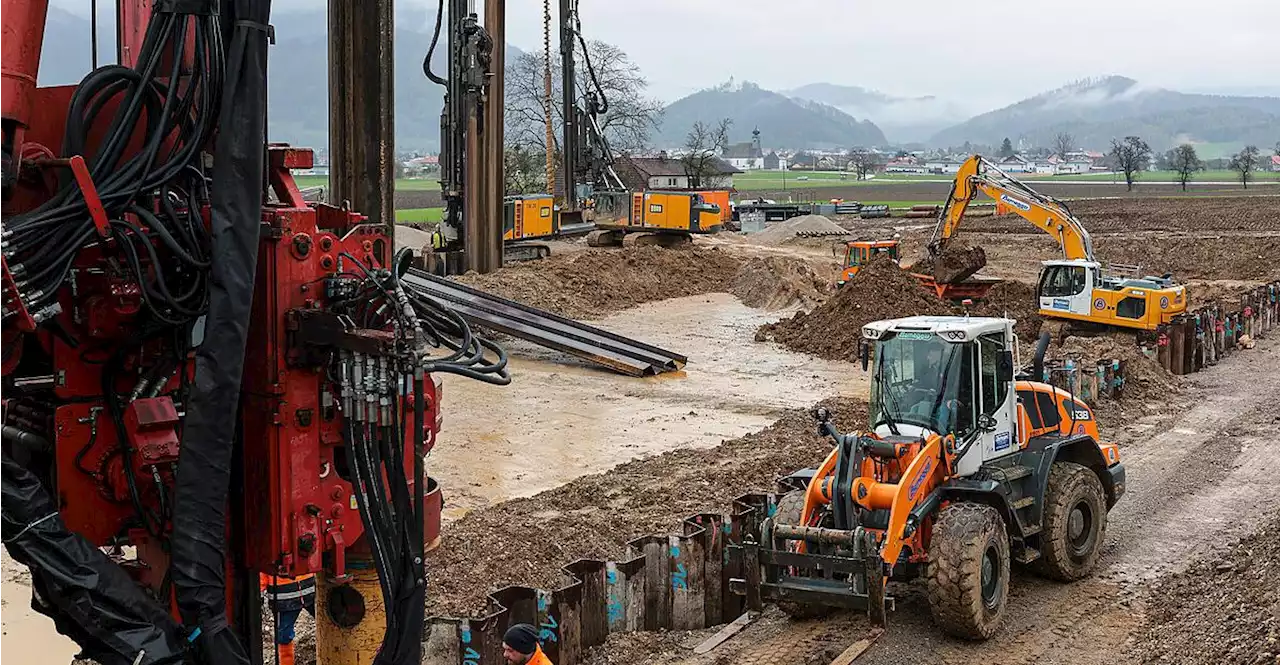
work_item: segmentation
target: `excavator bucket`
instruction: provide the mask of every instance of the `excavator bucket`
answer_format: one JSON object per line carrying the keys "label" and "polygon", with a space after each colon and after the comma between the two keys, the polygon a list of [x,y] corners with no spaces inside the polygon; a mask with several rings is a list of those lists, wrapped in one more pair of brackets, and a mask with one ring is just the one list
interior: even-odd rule
{"label": "excavator bucket", "polygon": [[884,627],[886,620],[886,607],[892,607],[893,599],[885,595],[884,566],[874,534],[860,527],[848,530],[775,524],[770,518],[765,520],[757,538],[747,537],[740,546],[731,547],[731,554],[741,566],[744,578],[731,580],[731,590],[745,596],[748,608],[758,610],[768,601],[788,606],[841,608],[866,611],[873,626]]}
{"label": "excavator bucket", "polygon": [[[930,247],[930,254],[925,260],[928,264],[929,272],[939,284],[953,284],[961,282],[971,277],[986,266],[986,257],[983,248],[976,246],[968,247],[953,243],[947,243],[939,247]],[[923,262],[914,267],[918,272],[925,266]]]}

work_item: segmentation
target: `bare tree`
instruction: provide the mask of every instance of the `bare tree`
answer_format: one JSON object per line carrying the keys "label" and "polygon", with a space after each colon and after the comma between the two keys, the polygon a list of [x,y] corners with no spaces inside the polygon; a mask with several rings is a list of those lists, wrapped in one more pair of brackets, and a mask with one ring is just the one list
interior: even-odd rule
{"label": "bare tree", "polygon": [[1193,145],[1183,144],[1166,152],[1166,160],[1170,169],[1174,171],[1183,191],[1187,191],[1187,185],[1197,171],[1203,170],[1204,166],[1197,154]]}
{"label": "bare tree", "polygon": [[1228,168],[1236,172],[1244,188],[1248,188],[1249,181],[1253,179],[1253,174],[1258,168],[1260,161],[1260,151],[1258,147],[1253,145],[1249,145],[1232,157]]}
{"label": "bare tree", "polygon": [[1065,132],[1057,133],[1054,140],[1054,151],[1061,159],[1066,160],[1068,153],[1075,151],[1077,146],[1073,135]]}
{"label": "bare tree", "polygon": [[861,148],[854,148],[848,153],[849,165],[850,169],[855,171],[857,179],[861,181],[866,179],[868,175],[877,171],[883,166],[884,162],[880,154]]}
{"label": "bare tree", "polygon": [[1274,152],[1275,156],[1280,156],[1280,141],[1276,141],[1278,142],[1275,145]]}
{"label": "bare tree", "polygon": [[701,188],[709,184],[711,179],[721,172],[722,164],[719,154],[728,144],[728,133],[732,123],[731,119],[725,118],[712,125],[699,121],[694,124],[687,136],[684,148],[686,152],[681,158],[690,189]]}
{"label": "bare tree", "polygon": [[547,186],[545,172],[545,154],[538,152],[527,150],[518,145],[505,147],[504,158],[505,189],[507,195],[527,194],[545,192]]}
{"label": "bare tree", "polygon": [[[589,57],[607,104],[607,111],[600,120],[601,128],[613,149],[620,152],[635,152],[647,146],[652,132],[660,120],[664,105],[658,100],[647,96],[648,83],[638,68],[619,47],[600,41],[588,41],[587,45]],[[505,132],[507,145],[518,145],[528,150],[546,154],[544,60],[543,54],[527,52],[518,57],[505,71]],[[554,151],[558,152],[563,120],[560,101],[562,86],[559,56],[553,55],[552,119],[554,130]],[[580,48],[574,51],[579,61],[577,82],[580,98],[594,88]]]}
{"label": "bare tree", "polygon": [[1132,191],[1135,178],[1149,163],[1152,152],[1148,144],[1140,138],[1135,136],[1128,136],[1122,140],[1113,138],[1111,150],[1109,154],[1116,166],[1124,175],[1128,191]]}

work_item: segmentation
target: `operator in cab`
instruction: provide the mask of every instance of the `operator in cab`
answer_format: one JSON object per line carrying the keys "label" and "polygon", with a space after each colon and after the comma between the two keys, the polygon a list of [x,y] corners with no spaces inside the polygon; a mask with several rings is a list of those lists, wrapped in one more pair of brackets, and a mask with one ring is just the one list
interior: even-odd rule
{"label": "operator in cab", "polygon": [[551,660],[541,650],[538,640],[538,631],[533,625],[521,623],[511,626],[504,635],[503,642],[503,656],[507,663],[514,665],[553,665]]}

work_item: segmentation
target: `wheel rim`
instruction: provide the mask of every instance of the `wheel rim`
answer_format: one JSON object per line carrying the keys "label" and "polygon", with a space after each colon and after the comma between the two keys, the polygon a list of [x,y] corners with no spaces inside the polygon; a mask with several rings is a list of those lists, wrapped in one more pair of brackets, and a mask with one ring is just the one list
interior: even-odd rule
{"label": "wheel rim", "polygon": [[1067,534],[1073,555],[1077,557],[1087,555],[1093,547],[1094,531],[1094,517],[1092,509],[1088,502],[1083,500],[1077,502],[1072,508],[1069,514],[1067,524]]}
{"label": "wheel rim", "polygon": [[997,605],[1000,582],[1000,573],[999,554],[995,546],[989,546],[986,550],[982,559],[981,570],[981,588],[984,605],[988,608],[993,608]]}

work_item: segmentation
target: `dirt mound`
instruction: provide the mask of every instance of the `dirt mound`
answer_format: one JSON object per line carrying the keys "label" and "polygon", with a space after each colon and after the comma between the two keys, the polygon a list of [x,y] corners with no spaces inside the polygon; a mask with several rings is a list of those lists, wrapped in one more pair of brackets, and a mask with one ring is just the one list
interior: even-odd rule
{"label": "dirt mound", "polygon": [[800,232],[809,233],[834,234],[847,232],[844,228],[822,215],[803,215],[770,226],[765,230],[748,237],[753,243],[772,246],[781,244],[796,237]]}
{"label": "dirt mound", "polygon": [[1181,379],[1167,371],[1155,360],[1147,357],[1136,344],[1132,335],[1125,333],[1113,333],[1096,337],[1067,337],[1060,348],[1050,350],[1051,357],[1075,357],[1086,362],[1107,359],[1124,360],[1126,375],[1122,400],[1159,401],[1181,388]]}
{"label": "dirt mound", "polygon": [[1006,317],[1015,319],[1015,333],[1024,344],[1033,344],[1038,338],[1044,319],[1039,313],[1039,301],[1033,286],[1019,281],[1003,281],[992,288],[985,299],[969,310],[974,316]]}
{"label": "dirt mound", "polygon": [[1143,273],[1157,275],[1171,272],[1178,279],[1247,280],[1267,280],[1280,278],[1280,263],[1276,259],[1280,254],[1280,237],[1271,236],[1247,237],[1228,235],[1209,237],[1179,237],[1162,234],[1136,237],[1101,237],[1096,240],[1098,255],[1110,262],[1142,266]]}
{"label": "dirt mound", "polygon": [[718,248],[704,249],[698,248],[670,249],[648,246],[619,249],[595,249],[561,255],[508,267],[486,275],[467,274],[456,278],[461,283],[571,318],[591,318],[629,308],[646,302],[713,292],[729,292],[742,260]]}
{"label": "dirt mound", "polygon": [[[627,541],[646,534],[672,532],[684,517],[701,511],[728,510],[733,499],[752,490],[771,490],[778,476],[819,463],[830,450],[830,441],[817,436],[811,410],[787,410],[774,425],[709,449],[682,449],[620,465],[609,472],[581,477],[566,485],[528,498],[511,500],[470,514],[444,528],[441,546],[429,556],[428,615],[465,615],[482,609],[485,594],[511,583],[551,588],[562,583],[560,567],[579,558],[611,558],[623,555]],[[833,410],[842,431],[865,425],[866,403],[849,398],[834,398],[820,404]]]}
{"label": "dirt mound", "polygon": [[1280,661],[1280,563],[1280,516],[1274,516],[1257,531],[1238,542],[1220,559],[1199,561],[1184,572],[1169,576],[1154,585],[1148,605],[1147,628],[1135,650],[1142,663],[1202,663],[1207,664],[1270,665]]}
{"label": "dirt mound", "polygon": [[828,359],[851,361],[855,360],[862,327],[871,321],[917,315],[954,313],[954,307],[921,288],[917,280],[888,259],[880,259],[861,269],[850,282],[838,290],[834,296],[809,313],[797,313],[794,317],[762,326],[756,333],[756,341],[775,341],[792,350]]}
{"label": "dirt mound", "polygon": [[835,270],[828,271],[826,278],[819,274],[810,262],[796,257],[769,256],[752,258],[739,270],[733,282],[732,293],[748,306],[767,309],[779,309],[796,305],[806,308],[811,308],[824,300],[834,287],[830,276]]}

